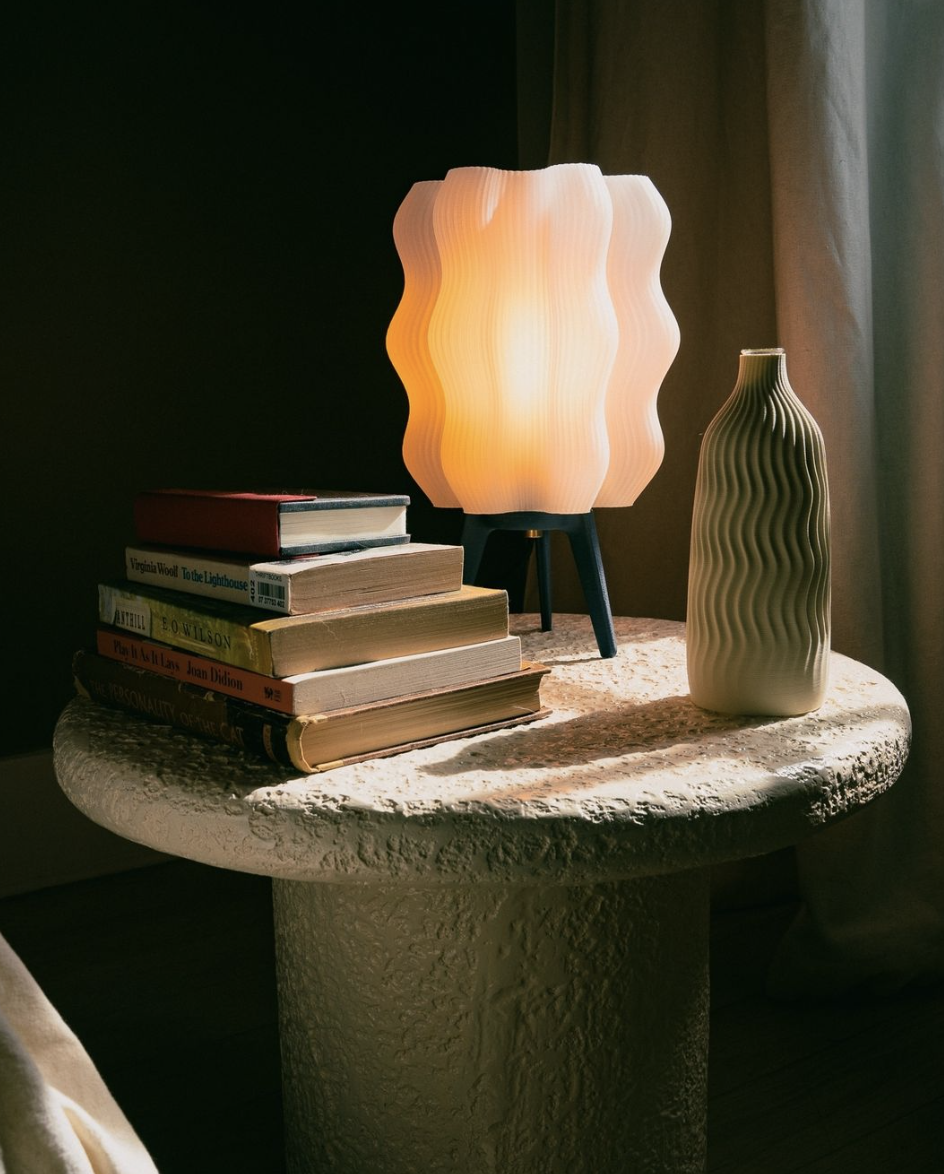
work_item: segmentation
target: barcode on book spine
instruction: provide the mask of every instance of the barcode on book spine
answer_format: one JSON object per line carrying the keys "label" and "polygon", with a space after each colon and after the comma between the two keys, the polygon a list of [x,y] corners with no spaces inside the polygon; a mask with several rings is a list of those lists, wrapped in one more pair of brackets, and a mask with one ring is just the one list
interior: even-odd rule
{"label": "barcode on book spine", "polygon": [[287,608],[288,593],[286,585],[281,582],[274,582],[252,575],[250,581],[250,601],[257,606],[285,612]]}

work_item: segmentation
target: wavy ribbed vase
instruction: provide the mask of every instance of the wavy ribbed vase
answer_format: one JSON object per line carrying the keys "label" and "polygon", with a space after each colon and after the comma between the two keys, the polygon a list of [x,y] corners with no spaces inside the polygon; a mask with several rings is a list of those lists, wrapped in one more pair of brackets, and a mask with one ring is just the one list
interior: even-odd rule
{"label": "wavy ribbed vase", "polygon": [[687,665],[691,699],[702,708],[731,714],[796,715],[814,710],[822,703],[826,687],[830,641],[830,567],[829,502],[824,443],[818,425],[789,385],[783,349],[742,351],[735,389],[705,432],[701,447],[692,520],[687,623]]}
{"label": "wavy ribbed vase", "polygon": [[563,164],[528,172],[469,166],[450,170],[444,180],[414,184],[394,220],[394,239],[404,270],[404,294],[387,332],[387,351],[410,399],[403,451],[406,467],[436,507],[460,506],[467,514],[492,515],[523,511],[584,515],[594,506],[630,506],[658,470],[665,446],[656,411],[657,391],[679,347],[679,328],[660,287],[659,270],[672,226],[668,208],[647,176],[604,176],[594,164]]}

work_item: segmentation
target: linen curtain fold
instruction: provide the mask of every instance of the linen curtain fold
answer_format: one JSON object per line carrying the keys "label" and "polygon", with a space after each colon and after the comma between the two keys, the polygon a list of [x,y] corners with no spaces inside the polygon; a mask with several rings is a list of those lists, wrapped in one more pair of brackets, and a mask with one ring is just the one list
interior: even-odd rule
{"label": "linen curtain fold", "polygon": [[[935,0],[767,0],[763,3],[644,0],[561,0],[556,4],[549,162],[593,161],[606,173],[649,174],[671,209],[673,228],[661,281],[681,328],[682,346],[658,400],[667,449],[663,468],[632,510],[601,511],[598,522],[614,611],[683,618],[692,496],[701,433],[732,389],[741,347],[784,346],[791,382],[824,431],[832,503],[834,648],[885,672],[901,688],[912,710],[915,743],[905,773],[888,794],[858,815],[809,839],[796,850],[803,911],[785,938],[771,974],[771,989],[780,995],[831,994],[861,984],[886,987],[944,976],[944,725],[936,712],[944,692],[944,6]],[[582,610],[564,566],[558,610]]]}

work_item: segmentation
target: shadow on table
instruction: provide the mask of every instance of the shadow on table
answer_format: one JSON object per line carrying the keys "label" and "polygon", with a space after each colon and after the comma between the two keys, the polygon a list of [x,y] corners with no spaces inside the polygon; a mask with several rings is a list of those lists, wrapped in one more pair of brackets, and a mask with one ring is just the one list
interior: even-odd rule
{"label": "shadow on table", "polygon": [[[641,783],[646,775],[678,770],[696,762],[704,764],[722,761],[753,762],[760,771],[768,770],[770,789],[785,784],[794,787],[805,780],[818,791],[849,747],[838,735],[861,723],[863,717],[892,728],[901,715],[891,705],[852,709],[823,709],[797,717],[731,716],[701,710],[686,696],[676,695],[642,703],[619,703],[607,709],[554,720],[554,714],[543,721],[479,739],[460,748],[445,760],[420,768],[427,775],[453,778],[464,773],[495,774],[524,769],[548,774],[504,790],[492,790],[467,797],[470,802],[548,798],[556,792],[588,790],[628,776]],[[589,768],[585,776],[574,769],[583,766]],[[832,745],[836,752],[827,759]]]}
{"label": "shadow on table", "polygon": [[624,702],[610,705],[607,709],[554,720],[555,714],[538,723],[478,739],[475,744],[461,747],[449,759],[421,768],[426,774],[450,777],[464,771],[501,771],[526,766],[536,769],[569,768],[602,760],[672,750],[675,754],[683,747],[697,748],[700,755],[716,740],[720,741],[736,729],[751,730],[771,724],[768,718],[729,717],[700,710],[685,696],[677,695],[642,703]]}

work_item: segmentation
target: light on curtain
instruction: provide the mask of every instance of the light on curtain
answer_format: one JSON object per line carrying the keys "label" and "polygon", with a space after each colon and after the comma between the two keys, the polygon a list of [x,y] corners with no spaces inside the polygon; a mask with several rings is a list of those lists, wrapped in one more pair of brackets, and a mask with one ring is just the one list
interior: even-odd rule
{"label": "light on curtain", "polygon": [[[617,606],[633,614],[670,596],[684,579],[692,496],[680,489],[695,472],[700,435],[732,385],[729,357],[744,346],[779,345],[791,356],[792,375],[823,432],[830,470],[834,647],[888,674],[907,698],[914,722],[913,751],[900,781],[868,810],[800,844],[797,855],[802,914],[785,939],[772,979],[781,994],[830,993],[866,982],[886,986],[944,975],[944,785],[944,730],[938,713],[944,689],[944,462],[944,154],[944,6],[934,1],[765,0],[762,4],[668,6],[656,0],[614,6],[601,0],[558,2],[550,159],[590,158],[606,170],[642,170],[651,175],[689,235],[674,248],[664,280],[687,341],[672,372],[672,417],[663,412],[668,452],[688,463],[660,481],[678,495],[672,502],[658,495],[665,556],[660,566],[638,568],[628,555]],[[632,512],[641,521],[652,494]]]}

